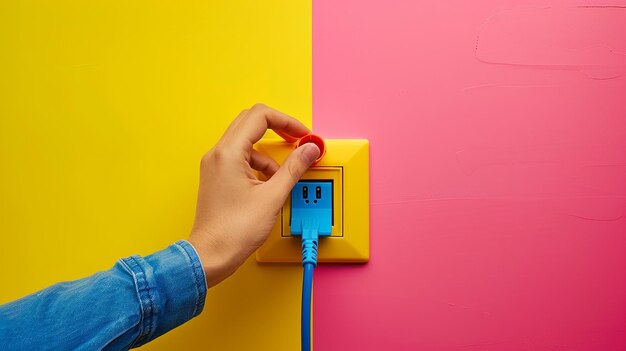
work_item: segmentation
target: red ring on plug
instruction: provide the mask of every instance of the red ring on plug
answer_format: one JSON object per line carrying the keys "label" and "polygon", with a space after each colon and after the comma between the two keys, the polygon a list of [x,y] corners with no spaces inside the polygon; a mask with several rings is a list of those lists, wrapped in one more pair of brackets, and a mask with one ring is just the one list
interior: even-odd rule
{"label": "red ring on plug", "polygon": [[313,162],[313,165],[317,164],[323,157],[326,151],[325,143],[323,139],[319,136],[315,134],[310,133],[300,138],[297,142],[296,147],[299,147],[307,143],[312,143],[316,145],[320,151],[320,154],[318,158]]}

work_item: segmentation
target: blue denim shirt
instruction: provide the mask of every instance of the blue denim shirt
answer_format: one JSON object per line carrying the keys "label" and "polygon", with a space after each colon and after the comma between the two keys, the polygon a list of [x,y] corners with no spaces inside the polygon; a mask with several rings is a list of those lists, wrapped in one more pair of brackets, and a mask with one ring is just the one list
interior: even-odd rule
{"label": "blue denim shirt", "polygon": [[192,245],[185,241],[180,241],[147,257],[133,256],[120,260],[110,269],[73,282],[62,282],[18,300],[0,306],[0,350],[125,350],[142,345],[150,341],[196,316],[203,310],[207,289],[206,279],[198,256]]}

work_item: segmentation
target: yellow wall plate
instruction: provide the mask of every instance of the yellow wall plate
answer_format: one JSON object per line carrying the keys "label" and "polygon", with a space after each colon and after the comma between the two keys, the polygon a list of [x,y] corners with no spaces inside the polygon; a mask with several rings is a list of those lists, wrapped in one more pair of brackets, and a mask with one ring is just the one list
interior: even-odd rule
{"label": "yellow wall plate", "polygon": [[[310,168],[301,179],[333,180],[333,225],[330,237],[320,238],[318,257],[318,262],[367,262],[369,258],[369,141],[361,139],[326,139],[326,155],[316,166]],[[299,237],[292,237],[289,230],[290,201],[289,197],[266,242],[256,253],[257,262],[301,263],[301,241]],[[271,157],[281,165],[296,145],[281,140],[265,139],[254,146],[257,150]]]}

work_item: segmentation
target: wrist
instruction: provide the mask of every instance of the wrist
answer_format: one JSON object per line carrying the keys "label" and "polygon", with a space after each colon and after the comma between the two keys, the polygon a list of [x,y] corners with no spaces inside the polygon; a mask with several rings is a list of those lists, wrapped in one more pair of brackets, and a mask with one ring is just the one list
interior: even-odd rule
{"label": "wrist", "polygon": [[218,245],[206,239],[206,236],[198,233],[192,233],[187,241],[193,246],[197,253],[201,263],[206,279],[209,288],[213,287],[236,271],[237,265],[232,264],[223,250],[220,250]]}

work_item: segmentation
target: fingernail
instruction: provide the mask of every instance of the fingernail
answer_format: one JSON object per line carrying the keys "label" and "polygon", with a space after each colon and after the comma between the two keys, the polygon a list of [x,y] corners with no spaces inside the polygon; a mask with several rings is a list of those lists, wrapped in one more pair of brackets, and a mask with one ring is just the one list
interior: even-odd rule
{"label": "fingernail", "polygon": [[305,160],[309,165],[313,163],[319,156],[320,152],[319,148],[315,144],[311,143],[307,143],[307,144],[301,146],[302,152],[302,154]]}

